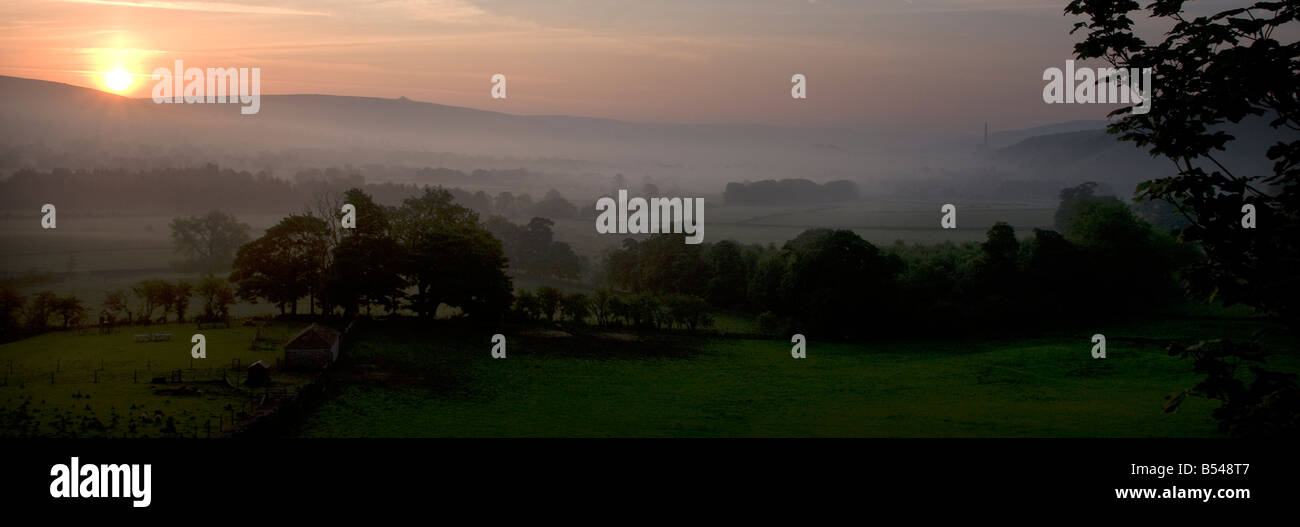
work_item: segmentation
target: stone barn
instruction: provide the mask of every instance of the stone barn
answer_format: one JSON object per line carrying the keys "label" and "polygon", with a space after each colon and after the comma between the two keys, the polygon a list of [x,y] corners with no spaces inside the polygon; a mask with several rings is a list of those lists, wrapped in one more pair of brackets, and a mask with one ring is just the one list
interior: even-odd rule
{"label": "stone barn", "polygon": [[341,342],[340,333],[330,328],[317,324],[311,324],[293,337],[285,346],[285,369],[312,370],[323,370],[337,360]]}

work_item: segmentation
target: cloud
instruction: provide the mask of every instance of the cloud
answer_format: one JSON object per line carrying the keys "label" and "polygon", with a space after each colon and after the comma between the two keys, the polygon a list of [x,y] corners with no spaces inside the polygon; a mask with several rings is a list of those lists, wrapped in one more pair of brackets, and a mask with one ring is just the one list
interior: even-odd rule
{"label": "cloud", "polygon": [[210,12],[251,14],[278,15],[326,16],[328,13],[289,8],[224,2],[182,1],[152,0],[61,0],[65,2],[101,5],[159,9]]}

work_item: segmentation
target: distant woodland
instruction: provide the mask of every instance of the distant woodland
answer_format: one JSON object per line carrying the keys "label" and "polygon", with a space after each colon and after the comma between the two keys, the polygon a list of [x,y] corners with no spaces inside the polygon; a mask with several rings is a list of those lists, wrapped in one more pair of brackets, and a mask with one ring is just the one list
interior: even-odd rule
{"label": "distant woodland", "polygon": [[[421,183],[366,183],[365,178],[355,172],[337,168],[301,170],[288,180],[271,176],[263,172],[254,173],[208,164],[194,167],[141,170],[113,169],[77,170],[55,169],[47,171],[20,170],[0,183],[0,210],[37,212],[42,203],[56,203],[61,213],[129,211],[133,214],[152,213],[194,213],[216,209],[234,213],[282,213],[302,210],[305,204],[319,201],[319,196],[337,194],[353,188],[362,189],[378,203],[392,206],[421,194],[423,186],[484,185],[502,184],[510,181],[539,180],[545,175],[521,169],[464,171],[442,168],[417,169],[412,172]],[[554,190],[536,199],[527,193],[500,192],[494,195],[449,188],[456,201],[486,217],[496,215],[526,221],[535,216],[557,219],[574,217],[579,209]]]}

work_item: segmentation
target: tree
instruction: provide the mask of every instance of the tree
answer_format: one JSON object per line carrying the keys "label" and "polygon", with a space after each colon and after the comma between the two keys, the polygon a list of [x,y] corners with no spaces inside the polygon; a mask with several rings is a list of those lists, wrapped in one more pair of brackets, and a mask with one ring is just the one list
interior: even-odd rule
{"label": "tree", "polygon": [[573,322],[580,324],[585,323],[585,319],[590,313],[590,308],[586,295],[579,293],[572,293],[574,294],[565,295],[561,298],[559,307],[565,318]]}
{"label": "tree", "polygon": [[84,305],[82,300],[74,295],[70,295],[56,300],[53,306],[53,310],[62,320],[62,326],[64,330],[79,326],[84,317],[85,311]]}
{"label": "tree", "polygon": [[167,282],[157,279],[149,279],[138,283],[132,287],[132,292],[139,302],[136,312],[139,322],[147,324],[154,322],[153,312],[160,307],[164,308],[164,319],[171,303],[171,295],[170,286]]}
{"label": "tree", "polygon": [[229,283],[225,280],[209,275],[200,282],[196,290],[199,297],[203,302],[202,312],[199,321],[204,322],[216,322],[228,320],[229,315],[229,307],[235,303],[236,295]]}
{"label": "tree", "polygon": [[579,277],[585,262],[566,243],[554,241],[552,231],[553,221],[545,218],[535,217],[523,226],[518,226],[501,216],[492,216],[484,223],[484,227],[501,240],[512,269],[533,275],[569,279],[575,279]]}
{"label": "tree", "polygon": [[26,299],[17,289],[7,284],[0,284],[0,342],[6,342],[17,339],[21,331],[21,323],[20,319]]}
{"label": "tree", "polygon": [[133,321],[132,314],[129,303],[129,298],[125,290],[117,289],[106,292],[105,299],[103,304],[104,308],[115,320],[119,318],[125,320],[129,323]]}
{"label": "tree", "polygon": [[977,282],[975,286],[982,302],[989,308],[1004,312],[1016,309],[1020,297],[1019,284],[1019,265],[1018,260],[1020,245],[1013,228],[1005,222],[998,222],[987,231],[986,240],[980,247],[981,253]]}
{"label": "tree", "polygon": [[[327,228],[328,233],[327,237],[330,247],[336,246],[340,243],[344,230],[341,223],[342,205],[348,203],[355,205],[350,199],[355,196],[348,193],[340,194],[327,188],[317,188],[313,193],[311,202],[302,215],[313,217],[321,220]],[[350,189],[350,191],[361,192],[356,189]]]}
{"label": "tree", "polygon": [[535,216],[546,218],[556,218],[560,219],[571,218],[577,215],[578,209],[553,189],[546,194],[544,198],[533,207],[531,214]]}
{"label": "tree", "polygon": [[655,293],[644,292],[632,296],[626,304],[626,315],[628,324],[643,329],[660,329],[666,320],[660,312],[660,304]]}
{"label": "tree", "polygon": [[706,298],[715,306],[737,308],[745,303],[748,278],[752,268],[745,259],[739,244],[730,240],[724,240],[712,245],[708,252],[709,276],[705,290]]}
{"label": "tree", "polygon": [[603,289],[596,292],[592,297],[589,306],[590,313],[595,319],[598,325],[604,327],[612,325],[616,315],[613,302],[617,299],[611,291]]}
{"label": "tree", "polygon": [[517,293],[514,304],[516,312],[526,320],[539,320],[541,317],[541,308],[536,296],[531,292],[527,290],[522,290]]}
{"label": "tree", "polygon": [[501,242],[479,224],[477,213],[453,203],[451,193],[443,189],[427,188],[422,196],[405,200],[395,215],[396,237],[404,253],[403,277],[417,289],[410,299],[411,307],[424,318],[432,317],[440,304],[459,307],[467,314],[490,320],[504,315],[511,303],[511,281],[505,270],[507,262]]}
{"label": "tree", "polygon": [[781,251],[787,270],[781,281],[781,297],[789,300],[779,305],[777,314],[788,316],[803,331],[832,335],[861,334],[875,327],[887,327],[893,315],[892,307],[897,301],[897,276],[902,268],[902,261],[896,256],[886,254],[850,230],[812,229],[787,242]]}
{"label": "tree", "polygon": [[172,240],[176,251],[185,258],[184,263],[189,268],[211,273],[228,268],[238,248],[249,240],[249,227],[230,215],[213,209],[203,216],[173,219],[170,224]]}
{"label": "tree", "polygon": [[673,324],[679,325],[693,331],[702,328],[712,326],[714,322],[709,313],[709,305],[704,299],[693,295],[677,294],[665,295],[663,300]]}
{"label": "tree", "polygon": [[55,312],[60,299],[53,291],[42,291],[29,299],[25,310],[25,314],[28,326],[32,334],[37,334],[45,332],[49,326],[49,319]]}
{"label": "tree", "polygon": [[358,189],[351,189],[345,193],[344,200],[356,207],[356,228],[342,231],[338,244],[334,247],[332,260],[326,275],[325,296],[329,303],[343,308],[345,315],[350,316],[360,313],[360,306],[364,305],[368,314],[371,304],[391,305],[390,299],[400,298],[406,284],[402,277],[404,254],[393,233],[389,209],[375,203],[370,196]]}
{"label": "tree", "polygon": [[1072,209],[1072,215],[1066,218],[1065,238],[1081,248],[1089,268],[1094,295],[1106,296],[1129,309],[1151,307],[1163,299],[1179,297],[1175,280],[1177,265],[1191,263],[1176,242],[1169,235],[1155,231],[1147,222],[1138,217],[1128,205],[1113,197],[1080,199]]}
{"label": "tree", "polygon": [[539,313],[546,321],[554,321],[561,308],[561,301],[563,297],[563,293],[554,287],[546,286],[536,289],[536,296],[538,301]]}
{"label": "tree", "polygon": [[171,298],[173,310],[177,315],[177,321],[181,323],[185,323],[185,316],[191,299],[194,293],[194,288],[189,282],[179,281],[171,287]]}
{"label": "tree", "polygon": [[1054,227],[1057,232],[1066,232],[1067,218],[1076,214],[1074,208],[1081,202],[1095,197],[1095,191],[1098,186],[1097,182],[1086,182],[1076,186],[1063,189],[1059,192],[1059,205],[1054,214]]}
{"label": "tree", "polygon": [[709,279],[709,266],[706,260],[703,245],[685,244],[683,234],[657,234],[641,242],[630,238],[624,240],[621,248],[609,254],[607,262],[607,274],[611,284],[635,292],[690,293],[704,291]]}
{"label": "tree", "polygon": [[239,248],[229,281],[238,284],[238,296],[251,302],[262,299],[276,305],[283,315],[287,308],[297,314],[297,301],[303,297],[309,298],[309,312],[315,312],[315,297],[323,286],[324,264],[329,247],[329,229],[323,220],[303,215],[291,215],[267,230],[263,236]]}
{"label": "tree", "polygon": [[[1026,306],[1030,315],[1044,317],[1054,315],[1058,317],[1079,312],[1091,312],[1094,304],[1111,303],[1110,299],[1088,293],[1090,282],[1082,250],[1057,232],[1034,228],[1034,237],[1026,242],[1025,279],[1027,283],[1025,290],[1029,292],[1030,305]],[[1061,302],[1063,298],[1077,299],[1077,302]]]}
{"label": "tree", "polygon": [[[1138,184],[1138,199],[1168,201],[1186,217],[1188,225],[1179,232],[1184,240],[1197,244],[1206,257],[1183,273],[1192,293],[1208,301],[1245,305],[1276,316],[1294,332],[1300,331],[1300,283],[1293,276],[1300,264],[1300,141],[1293,133],[1300,130],[1300,43],[1281,43],[1272,35],[1293,25],[1300,14],[1300,2],[1260,2],[1207,16],[1185,17],[1182,0],[1155,0],[1145,8],[1156,22],[1171,24],[1162,42],[1150,44],[1135,34],[1132,13],[1141,7],[1133,0],[1073,0],[1065,12],[1085,18],[1072,31],[1086,30],[1086,37],[1073,48],[1078,59],[1104,59],[1118,68],[1153,68],[1152,103],[1149,113],[1134,114],[1131,107],[1116,110],[1109,131],[1171,162],[1174,174]],[[1190,391],[1223,402],[1216,416],[1224,429],[1236,433],[1296,434],[1300,429],[1300,402],[1294,378],[1261,367],[1266,350],[1254,343],[1205,343],[1175,347],[1171,352],[1194,358],[1198,372],[1231,372],[1227,375],[1210,374],[1206,381]],[[1224,123],[1262,123],[1273,129],[1290,131],[1289,140],[1275,142],[1265,154],[1273,163],[1272,173],[1235,172],[1218,156],[1235,137],[1225,130]],[[1255,387],[1233,390],[1237,362],[1252,363]],[[1255,208],[1256,220],[1252,228],[1242,220],[1247,206]],[[1186,392],[1171,398],[1171,409],[1177,409]]]}

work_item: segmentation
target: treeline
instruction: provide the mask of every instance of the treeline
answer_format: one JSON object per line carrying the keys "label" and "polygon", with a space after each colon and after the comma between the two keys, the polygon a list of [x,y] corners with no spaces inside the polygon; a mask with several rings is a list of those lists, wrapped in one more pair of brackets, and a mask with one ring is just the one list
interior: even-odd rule
{"label": "treeline", "polygon": [[694,295],[667,293],[642,293],[631,295],[620,295],[608,290],[601,290],[591,295],[580,293],[565,294],[556,288],[545,286],[533,291],[521,290],[516,295],[512,313],[518,319],[527,321],[566,322],[581,324],[593,323],[602,327],[625,327],[662,330],[675,329],[695,330],[711,327],[714,323],[710,308],[704,299]]}
{"label": "treeline", "polygon": [[99,324],[113,325],[119,323],[146,324],[168,322],[169,316],[174,314],[177,322],[186,323],[192,301],[197,300],[199,309],[195,321],[202,323],[229,321],[230,308],[236,301],[234,290],[229,282],[224,279],[210,275],[200,279],[196,285],[186,281],[170,282],[158,279],[143,280],[131,287],[129,291],[120,289],[107,292],[99,318]]}
{"label": "treeline", "polygon": [[60,327],[65,329],[79,327],[85,315],[86,310],[83,300],[74,295],[60,296],[51,291],[42,291],[29,297],[19,293],[18,289],[11,284],[3,283],[0,287],[0,342],[7,342],[46,332]]}
{"label": "treeline", "polygon": [[[38,210],[41,204],[54,202],[62,211],[97,211],[170,212],[218,209],[234,213],[281,213],[298,209],[322,195],[339,194],[351,188],[362,189],[378,203],[393,205],[421,194],[424,187],[416,184],[369,183],[357,172],[341,169],[310,169],[299,171],[286,181],[263,172],[252,173],[207,164],[202,166],[145,170],[107,169],[83,170],[54,169],[50,171],[20,170],[0,183],[0,210]],[[501,192],[495,195],[451,188],[455,200],[485,216],[499,215],[514,219],[538,217],[557,219],[577,217],[579,209],[553,189],[537,200],[525,193]],[[503,171],[477,170],[464,175],[465,184],[485,184],[501,179],[523,178],[527,171]],[[428,169],[436,171],[463,173],[446,169]],[[477,183],[475,177],[486,178]]]}
{"label": "treeline", "polygon": [[806,179],[784,179],[780,180],[765,180],[753,182],[733,182],[726,185],[724,192],[724,202],[729,205],[791,205],[838,202],[855,200],[859,198],[859,189],[857,184],[848,180],[840,180],[819,184]]}
{"label": "treeline", "polygon": [[815,333],[828,336],[849,337],[909,332],[998,332],[1040,328],[1150,311],[1181,296],[1176,272],[1197,255],[1135,215],[1130,207],[1114,198],[1074,192],[1065,203],[1064,233],[1036,228],[1032,236],[1021,242],[1012,227],[1002,222],[989,229],[985,243],[877,247],[848,230],[811,229],[780,247],[744,245],[731,241],[686,246],[679,235],[659,235],[644,241],[626,240],[621,248],[608,254],[603,265],[607,280],[616,288],[633,293],[700,294],[711,307],[755,315],[765,331]]}
{"label": "treeline", "polygon": [[[564,197],[556,190],[550,190],[537,200],[527,193],[501,192],[493,196],[481,191],[472,193],[454,188],[449,190],[457,202],[484,216],[496,215],[511,219],[524,219],[536,217],[551,219],[568,219],[580,217],[583,211]],[[589,214],[594,215],[594,204],[586,209]]]}
{"label": "treeline", "polygon": [[194,300],[199,301],[198,322],[228,321],[230,308],[236,301],[234,292],[229,283],[220,278],[209,276],[194,284],[184,281],[171,282],[155,279],[141,281],[128,290],[118,289],[107,292],[98,312],[94,312],[86,301],[75,295],[60,296],[51,291],[44,291],[28,296],[20,294],[17,288],[7,283],[0,284],[0,343],[16,340],[58,329],[65,330],[83,327],[93,324],[110,327],[121,324],[147,324],[168,322],[170,315],[175,315],[176,321],[184,323]]}
{"label": "treeline", "polygon": [[285,210],[286,206],[296,206],[304,201],[291,183],[266,174],[224,169],[211,164],[199,167],[132,171],[116,169],[78,170],[55,169],[50,171],[19,170],[9,178],[0,182],[0,208],[11,210],[34,210],[44,203],[55,203],[61,212],[78,210],[101,211],[110,210],[155,211],[210,210],[216,204],[221,208],[239,212],[261,212],[275,210]]}

